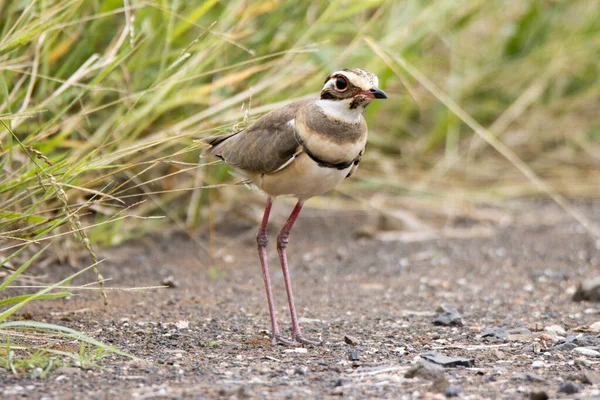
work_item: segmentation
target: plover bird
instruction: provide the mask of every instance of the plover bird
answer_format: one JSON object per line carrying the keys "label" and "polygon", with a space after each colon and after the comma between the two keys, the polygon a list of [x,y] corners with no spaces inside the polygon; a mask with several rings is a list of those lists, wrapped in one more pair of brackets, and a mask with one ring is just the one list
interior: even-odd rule
{"label": "plover bird", "polygon": [[[306,200],[329,191],[355,172],[361,160],[367,141],[367,126],[362,114],[373,99],[386,99],[387,95],[378,86],[378,77],[364,69],[343,69],[332,73],[327,77],[319,98],[295,102],[265,114],[244,130],[203,139],[210,147],[205,153],[219,158],[248,178],[259,188],[268,195],[263,217],[257,236],[258,250],[268,302],[272,331],[272,343],[292,346],[298,344],[321,344],[303,337],[296,313],[286,252],[290,232]],[[283,272],[292,323],[292,341],[283,338],[278,327],[267,261],[267,225],[273,201],[276,196],[290,196],[298,198],[298,202],[277,237],[277,248]]]}

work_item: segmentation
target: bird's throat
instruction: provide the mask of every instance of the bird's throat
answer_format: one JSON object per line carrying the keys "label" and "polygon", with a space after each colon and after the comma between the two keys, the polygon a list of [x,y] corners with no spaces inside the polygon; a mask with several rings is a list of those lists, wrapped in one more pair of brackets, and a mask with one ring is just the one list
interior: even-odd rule
{"label": "bird's throat", "polygon": [[348,99],[338,100],[321,99],[317,101],[317,105],[327,117],[348,123],[356,123],[360,121],[360,117],[364,109],[365,108],[361,106],[353,108],[351,106],[353,98]]}

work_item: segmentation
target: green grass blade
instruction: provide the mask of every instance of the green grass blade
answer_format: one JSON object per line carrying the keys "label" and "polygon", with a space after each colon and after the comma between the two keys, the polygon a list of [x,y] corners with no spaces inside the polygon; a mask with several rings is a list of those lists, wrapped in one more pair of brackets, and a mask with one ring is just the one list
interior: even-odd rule
{"label": "green grass blade", "polygon": [[[4,299],[0,300],[0,307],[10,304],[18,303],[26,300],[33,295],[20,295],[18,296],[11,297]],[[65,292],[63,293],[54,293],[37,296],[35,300],[46,300],[64,298],[73,296],[72,293]]]}
{"label": "green grass blade", "polygon": [[31,257],[22,265],[4,280],[0,285],[0,293],[15,279],[19,276],[50,246],[50,244],[48,244],[35,254]]}
{"label": "green grass blade", "polygon": [[0,322],[6,320],[9,316],[13,314],[28,303],[34,300],[36,300],[41,296],[55,289],[56,287],[64,285],[69,282],[74,278],[91,269],[95,267],[98,263],[89,266],[73,274],[59,282],[41,290],[27,298],[27,299],[4,311],[0,315]]}
{"label": "green grass blade", "polygon": [[9,322],[0,323],[0,330],[7,329],[27,329],[51,331],[59,333],[63,336],[87,343],[107,351],[139,361],[144,361],[144,360],[121,350],[114,346],[108,345],[80,332],[70,328],[58,325],[47,323],[32,321],[11,321]]}

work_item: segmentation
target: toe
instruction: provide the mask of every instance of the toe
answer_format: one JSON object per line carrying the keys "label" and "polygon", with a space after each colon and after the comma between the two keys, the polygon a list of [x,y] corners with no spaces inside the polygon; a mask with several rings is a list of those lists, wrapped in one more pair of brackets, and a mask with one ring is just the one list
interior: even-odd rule
{"label": "toe", "polygon": [[272,345],[275,346],[280,345],[288,347],[298,347],[298,344],[292,341],[285,339],[278,335],[274,335],[272,339]]}
{"label": "toe", "polygon": [[295,342],[297,342],[303,344],[313,345],[316,346],[320,346],[324,344],[322,341],[318,341],[312,340],[306,338],[302,335],[300,334],[294,335]]}

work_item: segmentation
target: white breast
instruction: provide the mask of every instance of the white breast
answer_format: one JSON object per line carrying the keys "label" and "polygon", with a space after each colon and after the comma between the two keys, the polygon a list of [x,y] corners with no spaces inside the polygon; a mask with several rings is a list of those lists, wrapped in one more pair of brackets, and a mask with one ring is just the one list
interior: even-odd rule
{"label": "white breast", "polygon": [[257,186],[271,196],[277,196],[284,195],[293,196],[303,200],[318,195],[322,194],[334,188],[345,179],[349,172],[351,167],[341,170],[334,168],[321,167],[303,152],[295,158],[287,167],[274,173],[261,175],[257,174],[249,176]]}

